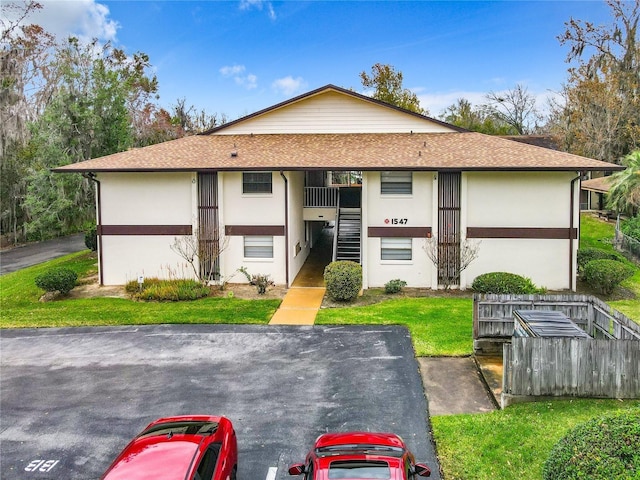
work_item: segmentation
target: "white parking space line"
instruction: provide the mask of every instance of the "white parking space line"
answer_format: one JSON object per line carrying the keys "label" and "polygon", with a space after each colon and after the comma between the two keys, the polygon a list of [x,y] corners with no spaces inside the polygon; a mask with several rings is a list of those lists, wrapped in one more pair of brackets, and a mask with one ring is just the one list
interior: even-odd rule
{"label": "white parking space line", "polygon": [[276,479],[277,469],[278,471],[277,467],[270,467],[266,477],[266,480],[274,480]]}

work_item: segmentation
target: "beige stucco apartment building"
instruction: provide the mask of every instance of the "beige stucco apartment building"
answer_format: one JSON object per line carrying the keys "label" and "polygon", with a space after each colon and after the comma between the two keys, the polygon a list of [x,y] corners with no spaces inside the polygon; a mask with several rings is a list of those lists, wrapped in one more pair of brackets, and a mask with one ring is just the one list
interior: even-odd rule
{"label": "beige stucco apartment building", "polygon": [[[479,255],[454,283],[466,289],[478,274],[504,270],[531,278],[535,284],[552,289],[575,289],[578,241],[580,179],[586,172],[620,169],[616,165],[466,130],[329,85],[198,135],[103,157],[55,169],[59,172],[79,172],[96,179],[100,281],[106,285],[121,284],[140,277],[194,276],[183,260],[171,247],[179,238],[196,235],[204,248],[217,242],[224,247],[215,263],[201,268],[213,268],[216,278],[229,279],[242,266],[251,274],[269,274],[276,283],[290,286],[323,231],[334,232],[333,257],[361,262],[364,288],[382,286],[391,279],[401,278],[411,287],[439,288],[447,271],[458,262],[461,245],[477,245]],[[432,244],[439,254],[438,267],[427,256],[426,247]],[[233,282],[247,280],[241,275],[234,275]]]}

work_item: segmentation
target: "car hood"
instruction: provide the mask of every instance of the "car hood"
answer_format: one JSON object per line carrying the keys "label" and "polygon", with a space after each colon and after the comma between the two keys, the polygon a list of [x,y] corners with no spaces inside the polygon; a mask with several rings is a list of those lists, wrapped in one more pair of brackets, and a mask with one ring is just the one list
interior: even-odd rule
{"label": "car hood", "polygon": [[163,437],[163,441],[158,441],[158,437],[138,439],[130,444],[116,460],[104,476],[102,480],[131,480],[144,479],[165,480],[183,479],[191,466],[193,458],[197,451],[201,438],[191,438],[187,436],[176,436],[171,438]]}

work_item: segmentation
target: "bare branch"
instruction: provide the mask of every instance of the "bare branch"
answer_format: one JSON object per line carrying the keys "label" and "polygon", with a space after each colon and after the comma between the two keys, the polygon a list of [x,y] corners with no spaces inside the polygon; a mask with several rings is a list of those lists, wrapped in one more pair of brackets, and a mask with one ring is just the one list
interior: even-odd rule
{"label": "bare branch", "polygon": [[436,237],[426,239],[423,249],[430,260],[438,270],[439,279],[446,291],[460,279],[461,273],[479,256],[480,242],[475,242],[465,239],[459,243],[459,251],[454,255],[446,255],[445,249],[452,247],[448,245],[441,245],[438,241]]}

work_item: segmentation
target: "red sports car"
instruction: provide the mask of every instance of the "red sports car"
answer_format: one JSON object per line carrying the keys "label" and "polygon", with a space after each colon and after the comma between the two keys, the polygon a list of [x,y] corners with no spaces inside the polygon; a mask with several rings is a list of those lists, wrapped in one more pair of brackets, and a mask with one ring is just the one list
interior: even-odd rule
{"label": "red sports car", "polygon": [[231,421],[224,417],[201,416],[179,416],[158,419],[150,424],[126,446],[101,478],[105,480],[134,480],[138,479],[171,480],[235,480],[237,469],[237,439]]}
{"label": "red sports car", "polygon": [[348,433],[329,433],[321,435],[316,441],[312,449],[307,455],[305,463],[292,465],[289,469],[289,475],[299,475],[304,474],[304,480],[353,479],[364,480],[374,479],[397,480],[409,480],[419,476],[428,477],[432,473],[426,464],[415,463],[414,456],[407,448],[404,442],[398,435],[386,433],[350,432]]}

